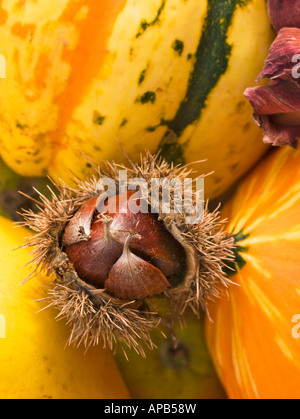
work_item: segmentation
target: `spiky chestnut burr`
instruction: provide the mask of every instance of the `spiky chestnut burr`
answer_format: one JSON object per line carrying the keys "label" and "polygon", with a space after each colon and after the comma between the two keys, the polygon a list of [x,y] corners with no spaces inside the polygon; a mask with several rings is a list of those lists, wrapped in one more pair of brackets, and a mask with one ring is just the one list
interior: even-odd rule
{"label": "spiky chestnut burr", "polygon": [[[141,177],[151,190],[152,179],[172,181],[190,179],[192,172],[187,166],[172,166],[158,156],[145,153],[139,165],[132,165],[132,169],[107,162],[105,171],[97,169],[95,175],[87,181],[77,181],[76,189],[58,185],[59,195],[52,193],[52,201],[42,195],[38,214],[31,210],[23,212],[24,224],[36,233],[24,246],[34,246],[34,272],[43,271],[55,278],[49,290],[49,304],[59,310],[58,318],[65,318],[71,327],[69,343],[95,345],[101,342],[112,349],[117,342],[132,347],[143,355],[143,343],[152,348],[151,331],[162,322],[171,331],[173,324],[179,320],[188,305],[199,316],[208,299],[218,296],[219,288],[229,283],[225,268],[234,260],[234,239],[225,233],[218,209],[210,213],[206,204],[201,223],[186,224],[187,214],[184,209],[180,212],[175,212],[154,214],[147,211],[132,213],[128,206],[134,192],[119,191],[119,170],[127,170],[128,182]],[[103,178],[113,179],[117,187],[115,196],[107,198],[99,182]],[[135,198],[142,208],[150,207],[150,202],[135,192]],[[157,300],[167,301],[169,310],[161,312]],[[174,190],[171,196],[171,209],[176,204]],[[190,202],[195,203],[197,197],[194,191]]]}

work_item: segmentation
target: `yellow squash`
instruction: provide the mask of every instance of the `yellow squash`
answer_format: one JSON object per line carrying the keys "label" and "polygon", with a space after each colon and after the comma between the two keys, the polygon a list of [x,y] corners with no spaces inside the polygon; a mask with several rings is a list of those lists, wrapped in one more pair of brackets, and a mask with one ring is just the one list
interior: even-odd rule
{"label": "yellow squash", "polygon": [[167,160],[179,163],[207,159],[206,163],[194,167],[201,173],[216,172],[206,180],[206,195],[211,198],[221,194],[252,166],[266,151],[261,132],[252,119],[252,109],[243,96],[244,89],[253,83],[263,64],[273,37],[265,0],[188,0],[50,0],[0,0],[0,52],[6,59],[7,78],[0,80],[0,148],[2,157],[17,173],[27,176],[40,176],[49,173],[52,177],[69,182],[72,173],[84,178],[91,169],[87,156],[99,165],[105,159],[124,162],[125,158],[118,144],[119,141],[131,159],[135,161],[146,147],[153,153],[160,149]]}

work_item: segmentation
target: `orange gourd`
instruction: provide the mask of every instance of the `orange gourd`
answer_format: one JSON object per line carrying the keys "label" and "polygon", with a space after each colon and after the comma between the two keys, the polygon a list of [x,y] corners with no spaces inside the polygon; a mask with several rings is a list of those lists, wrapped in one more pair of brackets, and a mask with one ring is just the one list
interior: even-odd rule
{"label": "orange gourd", "polygon": [[224,209],[224,216],[229,219],[228,232],[237,235],[240,240],[237,244],[240,250],[240,267],[232,279],[236,284],[229,287],[228,291],[223,293],[220,299],[210,304],[209,311],[211,318],[206,321],[206,331],[209,347],[219,374],[230,398],[300,398],[300,343],[299,336],[300,290],[300,150],[296,151],[290,148],[283,148],[275,151],[254,170],[240,185],[234,196]]}

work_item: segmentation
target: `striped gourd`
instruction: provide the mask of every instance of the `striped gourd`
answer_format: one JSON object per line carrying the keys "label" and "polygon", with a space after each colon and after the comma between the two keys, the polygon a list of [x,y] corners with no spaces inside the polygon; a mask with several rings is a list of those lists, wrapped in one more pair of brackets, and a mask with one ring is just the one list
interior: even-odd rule
{"label": "striped gourd", "polygon": [[207,321],[207,338],[216,365],[230,398],[300,398],[300,326],[300,186],[300,152],[289,148],[282,148],[270,156],[259,165],[240,186],[234,197],[228,204],[223,216],[229,218],[228,231],[236,235],[238,248],[240,252],[239,262],[240,270],[231,280],[237,284],[232,285],[222,298],[210,306],[210,314],[213,322]]}
{"label": "striped gourd", "polygon": [[252,110],[243,96],[244,89],[253,83],[262,66],[273,36],[267,13],[265,0],[102,0],[0,0],[0,52],[7,60],[7,78],[1,81],[0,109],[1,155],[16,172],[26,176],[39,176],[47,173],[68,182],[71,172],[84,177],[90,170],[90,164],[84,156],[90,156],[96,164],[107,158],[123,163],[125,158],[117,142],[121,144],[132,160],[136,160],[146,147],[153,153],[160,149],[167,160],[181,163],[207,159],[206,163],[194,167],[202,173],[215,172],[206,182],[206,194],[211,197],[220,194],[256,162],[266,149],[261,140],[261,132],[252,120]]}

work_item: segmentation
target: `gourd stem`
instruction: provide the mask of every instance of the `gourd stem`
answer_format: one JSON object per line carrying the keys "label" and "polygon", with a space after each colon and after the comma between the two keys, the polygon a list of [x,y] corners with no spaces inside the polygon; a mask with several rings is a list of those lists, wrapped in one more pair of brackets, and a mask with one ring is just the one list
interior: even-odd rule
{"label": "gourd stem", "polygon": [[228,275],[226,276],[231,277],[238,273],[246,264],[246,260],[242,257],[242,253],[243,253],[247,252],[249,248],[247,247],[241,246],[236,243],[238,243],[246,239],[249,235],[245,235],[242,231],[237,234],[233,235],[232,236],[234,240],[235,247],[234,248],[234,254],[235,258],[234,261],[227,263],[227,268],[224,269],[224,272]]}

